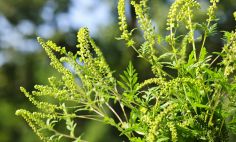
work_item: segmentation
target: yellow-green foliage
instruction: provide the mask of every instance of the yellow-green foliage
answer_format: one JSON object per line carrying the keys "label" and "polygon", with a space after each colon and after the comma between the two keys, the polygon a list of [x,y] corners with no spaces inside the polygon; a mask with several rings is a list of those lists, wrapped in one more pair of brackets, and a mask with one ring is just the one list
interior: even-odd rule
{"label": "yellow-green foliage", "polygon": [[[169,33],[164,39],[163,45],[157,45],[163,43],[157,42],[159,34],[155,32],[152,22],[148,13],[148,0],[131,0],[130,4],[134,7],[139,26],[141,28],[134,30],[141,30],[143,35],[144,42],[138,47],[138,41],[134,40],[132,33],[134,29],[130,31],[128,29],[127,19],[125,15],[126,0],[119,0],[118,5],[119,25],[121,33],[120,39],[126,40],[127,47],[131,47],[137,52],[138,56],[148,62],[151,66],[154,76],[139,83],[138,75],[131,62],[122,75],[118,78],[113,77],[112,73],[101,52],[89,35],[88,28],[81,28],[78,33],[77,37],[78,41],[76,53],[68,52],[65,47],[61,47],[50,41],[45,41],[39,37],[38,40],[51,60],[51,66],[57,70],[62,76],[58,78],[54,77],[49,78],[49,85],[35,85],[35,91],[29,93],[21,86],[21,90],[29,100],[38,109],[37,113],[22,109],[16,110],[16,115],[22,116],[37,135],[44,141],[65,141],[84,142],[83,137],[78,132],[78,119],[87,119],[102,122],[115,127],[132,142],[154,142],[171,141],[176,142],[181,141],[223,141],[227,141],[229,133],[236,133],[236,127],[235,105],[236,101],[236,83],[235,79],[236,63],[236,31],[229,32],[225,32],[224,41],[224,47],[220,53],[214,53],[217,57],[213,58],[212,53],[208,52],[209,47],[205,47],[205,43],[210,36],[215,32],[216,26],[216,19],[215,14],[219,0],[210,0],[210,5],[205,14],[207,18],[202,22],[196,21],[195,15],[200,8],[200,4],[195,0],[177,0],[171,5],[167,20],[167,32]],[[201,31],[203,37],[200,44],[196,44],[196,40],[194,34],[197,30]],[[171,49],[170,51],[158,56],[158,47],[156,46]],[[222,60],[216,67],[211,65],[221,56]],[[175,75],[168,74],[165,69],[171,69],[175,71]],[[65,67],[64,62],[72,66],[73,72]],[[184,27],[184,33],[181,35],[176,31]],[[120,106],[119,111],[115,110]],[[64,130],[58,129],[64,127]],[[187,51],[191,51],[189,55]]]}

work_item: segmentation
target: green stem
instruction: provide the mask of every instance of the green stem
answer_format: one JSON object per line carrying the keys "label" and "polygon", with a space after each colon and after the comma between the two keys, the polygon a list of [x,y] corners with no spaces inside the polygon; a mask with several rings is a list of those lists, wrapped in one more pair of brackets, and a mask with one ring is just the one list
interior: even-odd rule
{"label": "green stem", "polygon": [[190,13],[190,9],[188,6],[189,15],[188,13],[189,26],[191,37],[192,44],[194,55],[195,62],[197,59],[196,54],[196,50],[194,38],[194,31],[192,26],[192,22]]}
{"label": "green stem", "polygon": [[176,63],[177,61],[178,63],[176,54],[177,52],[175,46],[175,42],[174,38],[173,34],[174,36],[172,29],[172,28],[171,26],[170,33],[171,41],[171,45],[172,51],[174,52],[174,56]]}
{"label": "green stem", "polygon": [[109,109],[113,112],[113,114],[117,117],[121,124],[123,124],[123,121],[122,120],[113,108],[107,103],[105,103]]}

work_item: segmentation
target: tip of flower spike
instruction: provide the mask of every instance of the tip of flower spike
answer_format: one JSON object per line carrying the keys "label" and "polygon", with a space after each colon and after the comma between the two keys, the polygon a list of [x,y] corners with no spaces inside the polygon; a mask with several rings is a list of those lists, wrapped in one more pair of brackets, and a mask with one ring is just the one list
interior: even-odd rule
{"label": "tip of flower spike", "polygon": [[37,37],[37,41],[40,43],[44,41],[43,40],[41,37]]}
{"label": "tip of flower spike", "polygon": [[79,29],[78,33],[87,33],[88,35],[89,31],[87,27],[83,27]]}
{"label": "tip of flower spike", "polygon": [[21,112],[22,111],[18,110],[15,112],[15,115],[19,116]]}
{"label": "tip of flower spike", "polygon": [[16,111],[15,114],[16,115],[18,116],[23,114],[21,113],[24,113],[24,110],[22,109],[20,109]]}
{"label": "tip of flower spike", "polygon": [[87,27],[83,27],[79,29],[81,30],[78,31],[78,35],[76,36],[80,37],[83,36],[81,37],[85,36],[88,36],[89,35],[89,31]]}
{"label": "tip of flower spike", "polygon": [[23,92],[25,92],[25,88],[24,87],[20,87],[20,91]]}
{"label": "tip of flower spike", "polygon": [[38,42],[40,40],[42,39],[39,37],[37,37]]}

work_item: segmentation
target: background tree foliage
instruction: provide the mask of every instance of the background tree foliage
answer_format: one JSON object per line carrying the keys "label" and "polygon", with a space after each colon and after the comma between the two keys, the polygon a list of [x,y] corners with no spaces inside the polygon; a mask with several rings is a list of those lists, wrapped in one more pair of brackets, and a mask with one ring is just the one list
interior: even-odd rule
{"label": "background tree foliage", "polygon": [[[40,50],[36,50],[18,49],[11,45],[5,44],[4,40],[3,31],[1,30],[0,35],[0,95],[0,112],[1,116],[0,121],[0,141],[20,141],[25,142],[38,140],[27,126],[22,124],[22,120],[18,118],[14,115],[16,108],[23,107],[30,107],[22,95],[19,95],[19,86],[25,86],[28,90],[32,90],[34,84],[45,84],[48,76],[57,74],[48,66],[48,60],[44,53]],[[49,24],[52,27],[56,29],[49,38],[56,42],[60,45],[68,47],[74,52],[76,43],[75,34],[78,29],[71,27],[68,31],[62,32],[58,26],[56,19],[56,15],[60,13],[67,12],[73,1],[61,0],[8,0],[0,0],[0,16],[7,19],[11,26],[6,29],[5,27],[0,27],[0,29],[4,29],[9,30],[8,35],[10,39],[14,39],[14,34],[10,32],[16,29],[22,21],[30,22],[35,28],[34,32],[28,34],[20,33],[24,40],[35,40],[42,24],[47,22],[41,15],[44,8],[48,6],[49,8],[53,9],[53,17]],[[100,28],[94,35],[95,40],[101,49],[112,70],[120,70],[127,66],[129,59],[133,60],[134,65],[141,76],[139,76],[141,81],[146,78],[152,76],[152,72],[147,72],[150,67],[148,64],[136,58],[136,54],[132,49],[120,48],[125,45],[114,38],[119,36],[118,26],[116,7],[117,3],[114,1],[102,0],[101,3],[108,3],[112,8],[112,18],[110,24]],[[205,44],[215,48],[211,51],[220,51],[224,44],[220,41],[216,40],[223,36],[221,31],[232,31],[235,27],[235,22],[232,14],[235,10],[236,4],[233,0],[222,0],[219,5],[220,6],[216,15],[222,19],[219,23],[216,34]],[[151,16],[156,24],[159,28],[159,33],[165,33],[166,17],[170,4],[174,1],[168,0],[150,0],[151,12]],[[87,137],[94,141],[92,135],[95,135],[97,141],[100,136],[100,141],[109,141],[114,135],[112,130],[110,135],[103,136],[102,132],[108,131],[114,129],[104,127],[96,123],[85,123],[84,126],[89,133],[88,133]],[[137,26],[137,24],[133,8],[130,7],[128,17],[129,27],[133,28]],[[94,127],[100,127],[101,133],[93,133]],[[202,3],[209,4],[208,0],[198,0]],[[55,7],[50,5],[50,3],[54,3]],[[198,19],[205,18],[200,15]],[[18,45],[17,41],[11,41]],[[175,73],[171,71],[167,71],[173,74]],[[92,1],[96,4],[96,0]],[[116,141],[120,141],[118,137]],[[118,75],[118,71],[115,75]]]}

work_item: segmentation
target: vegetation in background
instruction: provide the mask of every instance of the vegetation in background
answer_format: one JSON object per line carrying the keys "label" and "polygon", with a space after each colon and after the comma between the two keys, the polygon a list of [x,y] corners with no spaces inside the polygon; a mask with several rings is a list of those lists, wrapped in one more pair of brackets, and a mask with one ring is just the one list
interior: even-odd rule
{"label": "vegetation in background", "polygon": [[[215,14],[219,0],[210,0],[211,4],[206,11],[206,19],[202,22],[195,19],[195,13],[201,10],[200,4],[194,0],[176,0],[170,8],[167,20],[167,36],[157,34],[148,13],[149,9],[147,5],[147,0],[142,0],[138,2],[131,0],[131,4],[134,8],[140,29],[142,31],[144,43],[140,45],[136,43],[135,36],[132,35],[139,29],[128,30],[127,20],[125,14],[125,0],[119,0],[118,5],[119,23],[119,27],[122,32],[120,39],[125,40],[127,47],[133,48],[137,53],[140,58],[149,63],[154,76],[142,82],[139,81],[138,76],[131,62],[129,64],[127,68],[119,78],[114,77],[100,50],[96,45],[90,36],[87,28],[81,28],[78,33],[78,39],[77,52],[73,53],[69,51],[64,47],[57,46],[55,43],[38,38],[39,42],[45,50],[51,60],[51,64],[61,75],[61,77],[49,77],[49,85],[35,85],[36,90],[30,93],[21,86],[21,90],[30,101],[39,109],[36,113],[23,109],[16,110],[16,114],[22,116],[38,136],[44,141],[67,141],[84,142],[83,135],[77,133],[80,128],[78,120],[82,119],[86,119],[98,121],[112,126],[118,129],[122,135],[126,136],[130,141],[137,142],[171,141],[175,142],[180,141],[228,141],[229,134],[236,132],[235,104],[236,98],[235,94],[236,88],[235,76],[236,62],[236,31],[228,32],[224,32],[224,45],[221,52],[210,53],[206,43],[209,37],[214,35],[217,27]],[[219,58],[222,60],[216,66],[213,66],[214,62]],[[159,56],[158,50],[163,49],[167,51]],[[167,69],[171,70],[177,74],[168,74]]]}

